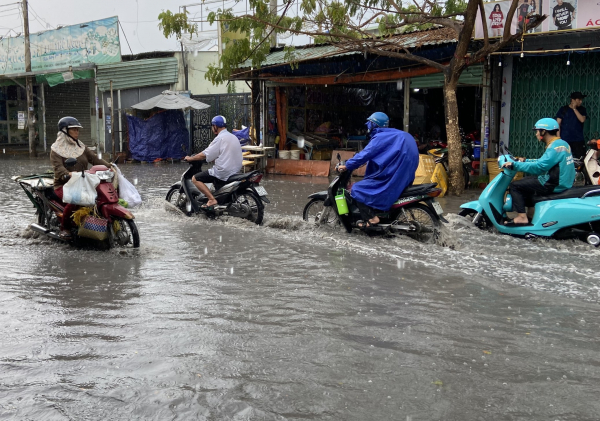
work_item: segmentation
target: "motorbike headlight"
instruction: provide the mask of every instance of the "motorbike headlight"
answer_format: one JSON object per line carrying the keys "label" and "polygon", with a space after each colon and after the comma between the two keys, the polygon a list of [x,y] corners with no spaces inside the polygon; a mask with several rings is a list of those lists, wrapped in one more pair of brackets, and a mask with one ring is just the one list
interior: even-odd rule
{"label": "motorbike headlight", "polygon": [[96,172],[96,174],[99,178],[101,180],[112,180],[112,179],[114,176],[114,172],[110,171],[111,170],[108,170],[104,171],[100,171]]}

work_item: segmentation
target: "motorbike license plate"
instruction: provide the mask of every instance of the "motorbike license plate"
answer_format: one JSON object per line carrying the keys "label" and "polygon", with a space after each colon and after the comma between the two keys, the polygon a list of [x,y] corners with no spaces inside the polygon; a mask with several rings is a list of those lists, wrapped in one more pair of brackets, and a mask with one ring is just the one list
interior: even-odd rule
{"label": "motorbike license plate", "polygon": [[255,187],[257,194],[258,192],[259,196],[266,196],[267,194],[267,192],[265,188],[261,186],[257,186]]}
{"label": "motorbike license plate", "polygon": [[466,157],[462,157],[462,162],[465,164],[469,164],[471,162],[470,158],[465,156]]}
{"label": "motorbike license plate", "polygon": [[443,210],[441,206],[437,201],[433,201],[432,204],[434,209],[438,215],[439,215],[443,214]]}

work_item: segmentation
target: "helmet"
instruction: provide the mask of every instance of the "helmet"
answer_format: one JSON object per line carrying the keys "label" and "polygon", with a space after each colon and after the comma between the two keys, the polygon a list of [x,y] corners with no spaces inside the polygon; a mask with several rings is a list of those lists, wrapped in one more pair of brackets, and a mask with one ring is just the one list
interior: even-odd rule
{"label": "helmet", "polygon": [[558,122],[554,119],[550,118],[542,118],[536,122],[533,128],[533,130],[558,130],[559,126]]}
{"label": "helmet", "polygon": [[371,121],[372,122],[379,127],[384,128],[390,127],[389,126],[389,118],[385,113],[381,112],[375,112],[369,117],[368,117],[367,121]]}
{"label": "helmet", "polygon": [[211,121],[211,125],[213,125],[219,128],[227,126],[226,125],[226,118],[220,115],[216,115]]}
{"label": "helmet", "polygon": [[60,119],[58,123],[58,130],[62,132],[64,128],[70,129],[68,128],[83,128],[77,119],[73,117],[68,116]]}

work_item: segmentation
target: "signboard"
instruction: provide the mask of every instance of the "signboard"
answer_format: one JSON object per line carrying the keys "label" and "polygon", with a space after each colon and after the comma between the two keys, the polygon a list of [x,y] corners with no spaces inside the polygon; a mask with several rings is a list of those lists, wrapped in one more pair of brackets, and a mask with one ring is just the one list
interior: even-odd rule
{"label": "signboard", "polygon": [[[511,34],[515,34],[519,30],[526,26],[528,22],[527,16],[533,14],[540,14],[548,16],[546,20],[534,30],[526,33],[534,33],[589,29],[600,29],[600,8],[598,0],[519,0],[512,22],[505,22],[512,2],[511,0],[484,3],[484,15],[489,37],[501,36],[506,25],[511,24]],[[479,11],[478,12],[475,31],[475,38],[483,38],[483,28]]]}
{"label": "signboard", "polygon": [[[66,68],[70,66],[75,67],[88,63],[105,64],[121,62],[121,54],[117,16],[106,19],[84,23],[36,33],[30,35],[30,43],[32,72]],[[25,73],[24,37],[15,37],[0,39],[0,75]]]}
{"label": "signboard", "polygon": [[23,111],[18,111],[18,129],[21,130],[25,128],[25,112]]}

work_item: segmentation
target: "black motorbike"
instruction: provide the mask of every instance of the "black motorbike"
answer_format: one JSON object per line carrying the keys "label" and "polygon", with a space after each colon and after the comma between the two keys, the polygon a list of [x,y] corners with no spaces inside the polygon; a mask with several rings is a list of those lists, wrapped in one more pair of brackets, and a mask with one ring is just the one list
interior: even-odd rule
{"label": "black motorbike", "polygon": [[[394,235],[403,234],[425,243],[433,243],[439,234],[440,221],[447,222],[442,216],[443,212],[442,208],[435,198],[441,194],[442,190],[436,187],[435,182],[430,184],[412,185],[406,188],[388,212],[379,214],[380,223],[366,230],[369,235]],[[327,191],[322,191],[309,196],[310,200],[306,205],[303,212],[303,219],[321,225],[333,226],[341,224],[349,234],[354,229],[360,229],[358,225],[362,219],[359,209],[347,189],[351,176],[351,171],[345,171],[335,177],[329,186]],[[342,205],[341,211],[337,201],[345,202],[347,209]],[[338,166],[342,164],[341,157],[337,154]]]}
{"label": "black motorbike", "polygon": [[259,183],[264,175],[257,171],[241,174],[236,174],[230,177],[223,186],[215,190],[211,183],[207,184],[218,204],[210,208],[203,207],[208,201],[207,197],[192,183],[192,176],[201,171],[202,165],[206,161],[191,161],[189,167],[183,174],[180,181],[171,186],[166,196],[166,200],[188,216],[201,213],[212,219],[222,215],[227,215],[247,219],[259,225],[262,223],[264,215],[264,203],[269,203],[266,190]]}

